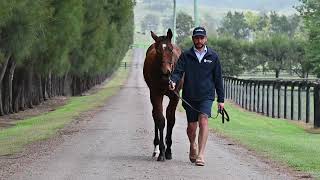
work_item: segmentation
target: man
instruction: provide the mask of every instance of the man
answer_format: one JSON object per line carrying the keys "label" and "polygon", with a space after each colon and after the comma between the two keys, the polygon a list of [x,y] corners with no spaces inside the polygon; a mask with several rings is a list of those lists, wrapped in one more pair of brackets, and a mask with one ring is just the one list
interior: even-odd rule
{"label": "man", "polygon": [[[182,104],[186,112],[188,124],[187,129],[187,133],[190,143],[190,148],[189,157],[190,161],[198,166],[205,166],[204,153],[208,135],[208,118],[211,117],[211,110],[215,95],[216,90],[218,98],[218,107],[221,111],[224,107],[224,95],[221,66],[217,54],[210,48],[206,46],[207,41],[206,30],[202,27],[196,27],[193,31],[192,39],[194,46],[190,49],[182,53],[178,61],[176,68],[172,74],[169,89],[174,90],[176,85],[184,75],[184,83],[182,96],[190,105],[184,102]],[[197,126],[199,126],[198,143],[198,148],[196,142],[197,130]]]}

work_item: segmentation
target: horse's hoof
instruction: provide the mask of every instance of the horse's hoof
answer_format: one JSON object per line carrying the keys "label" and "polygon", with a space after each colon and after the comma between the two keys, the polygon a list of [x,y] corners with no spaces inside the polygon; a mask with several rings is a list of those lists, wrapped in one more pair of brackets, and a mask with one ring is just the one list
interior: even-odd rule
{"label": "horse's hoof", "polygon": [[165,153],[165,157],[167,160],[171,160],[172,158],[172,154],[170,153]]}
{"label": "horse's hoof", "polygon": [[160,157],[159,155],[157,161],[165,161],[165,158],[162,154]]}

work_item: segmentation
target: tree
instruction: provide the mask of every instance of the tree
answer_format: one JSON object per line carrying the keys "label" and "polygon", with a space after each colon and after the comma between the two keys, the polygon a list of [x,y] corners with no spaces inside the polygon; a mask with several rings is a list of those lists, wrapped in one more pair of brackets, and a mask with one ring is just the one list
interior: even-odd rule
{"label": "tree", "polygon": [[296,8],[299,10],[299,11],[304,20],[307,31],[309,38],[309,40],[307,46],[307,51],[306,49],[307,56],[311,61],[314,68],[314,71],[318,78],[320,78],[320,26],[320,2],[316,0],[300,0],[301,3],[302,1],[302,5]]}
{"label": "tree", "polygon": [[287,35],[279,34],[274,34],[269,37],[265,37],[257,39],[254,43],[254,47],[256,48],[256,52],[258,56],[262,56],[263,58],[268,59],[267,64],[268,69],[273,70],[275,73],[277,78],[279,77],[281,70],[285,70],[287,65],[289,64],[289,60],[288,59],[290,52],[290,41]]}
{"label": "tree", "polygon": [[190,37],[191,31],[194,23],[191,16],[183,12],[179,12],[177,16],[177,23],[176,27],[177,39],[177,44],[181,44],[183,40],[187,37]]}
{"label": "tree", "polygon": [[48,98],[58,95],[65,95],[63,90],[67,88],[72,89],[73,95],[78,95],[104,80],[108,76],[119,66],[121,60],[127,51],[133,40],[133,11],[134,1],[110,0],[106,1],[102,0],[70,0],[66,1],[54,0],[25,0],[23,1],[0,1],[0,115],[18,111],[38,104]]}
{"label": "tree", "polygon": [[261,15],[260,14],[259,19],[257,23],[257,29],[258,31],[262,31],[266,30],[266,27],[267,29],[269,23],[269,19],[268,15],[264,13],[264,14]]}
{"label": "tree", "polygon": [[[3,60],[0,60],[1,64],[0,91],[0,95],[4,97],[3,101],[0,99],[0,115],[7,114],[13,112],[14,92],[13,79],[17,67],[23,67],[33,63],[33,59],[30,59],[34,51],[39,40],[39,36],[45,29],[48,19],[51,15],[48,6],[48,2],[38,0],[33,1],[17,1],[8,3],[4,2],[0,3],[0,8],[8,6],[9,9],[3,12],[4,22],[1,27],[0,32],[0,51],[3,56]],[[32,89],[30,81],[24,81],[24,86],[19,88],[21,89],[25,88],[26,97],[30,97]],[[32,106],[32,101],[27,101],[19,108],[23,109]],[[27,73],[22,78],[30,77]],[[21,100],[25,102],[25,99]]]}
{"label": "tree", "polygon": [[291,52],[289,57],[292,62],[292,69],[299,77],[304,78],[308,78],[308,76],[310,72],[312,69],[312,65],[311,61],[307,58],[306,54],[307,40],[302,38],[295,38],[291,40],[290,47]]}
{"label": "tree", "polygon": [[212,36],[208,41],[208,46],[212,47],[217,53],[218,51],[220,61],[222,66],[224,76],[225,75],[232,76],[236,76],[244,72],[245,68],[244,57],[244,52],[242,47],[244,47],[241,40],[238,40],[234,39],[236,38],[223,36],[223,37],[216,38],[212,38]]}
{"label": "tree", "polygon": [[153,31],[157,31],[160,23],[160,21],[159,17],[153,14],[149,14],[147,15],[146,15],[141,23],[141,30],[142,32],[151,31],[151,30]]}
{"label": "tree", "polygon": [[260,16],[259,15],[254,13],[250,11],[249,11],[244,14],[246,23],[247,23],[250,30],[254,32],[258,30],[258,25],[260,18]]}
{"label": "tree", "polygon": [[245,17],[243,13],[236,12],[233,14],[229,11],[225,17],[223,18],[221,27],[219,29],[218,27],[218,32],[222,35],[230,35],[236,38],[237,39],[244,39],[248,38],[249,34],[249,27],[245,19]]}

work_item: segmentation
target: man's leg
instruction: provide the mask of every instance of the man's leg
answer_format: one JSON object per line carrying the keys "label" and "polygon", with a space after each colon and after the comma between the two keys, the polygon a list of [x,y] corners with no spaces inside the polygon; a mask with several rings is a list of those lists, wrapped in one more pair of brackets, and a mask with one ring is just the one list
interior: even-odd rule
{"label": "man's leg", "polygon": [[190,145],[190,153],[189,157],[191,162],[195,162],[195,161],[197,157],[197,151],[196,138],[196,134],[198,123],[199,122],[189,122],[188,125],[187,130],[187,134],[189,139]]}
{"label": "man's leg", "polygon": [[204,156],[205,148],[208,136],[208,116],[203,114],[200,114],[199,117],[199,128],[198,145],[199,150],[198,155],[198,159],[202,161],[204,161]]}

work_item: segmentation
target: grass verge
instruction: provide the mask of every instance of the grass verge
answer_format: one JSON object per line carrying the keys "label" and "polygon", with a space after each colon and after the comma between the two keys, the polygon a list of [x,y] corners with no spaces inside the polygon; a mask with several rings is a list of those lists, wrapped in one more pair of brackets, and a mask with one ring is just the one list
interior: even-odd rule
{"label": "grass verge", "polygon": [[[13,154],[21,151],[26,145],[39,140],[44,140],[56,134],[58,130],[62,129],[66,125],[68,124],[83,112],[88,111],[103,105],[109,97],[115,94],[120,88],[123,84],[127,78],[128,74],[128,70],[123,68],[119,68],[115,73],[112,79],[98,92],[94,94],[86,96],[75,97],[71,97],[69,101],[66,105],[60,107],[56,110],[52,112],[17,122],[13,127],[5,129],[0,130],[0,156]],[[129,50],[126,55],[123,61],[130,62],[132,57],[132,50]]]}
{"label": "grass verge", "polygon": [[[221,124],[221,119],[209,121],[209,126],[218,132],[239,142],[249,148],[254,150],[258,153],[280,162],[283,162],[296,169],[302,171],[312,174],[315,178],[320,179],[320,134],[314,134],[306,132],[303,128],[296,124],[292,123],[287,120],[280,120],[262,116],[252,112],[245,111],[233,104],[226,103],[226,108],[232,121]],[[216,112],[216,104],[213,107],[213,112]]]}

